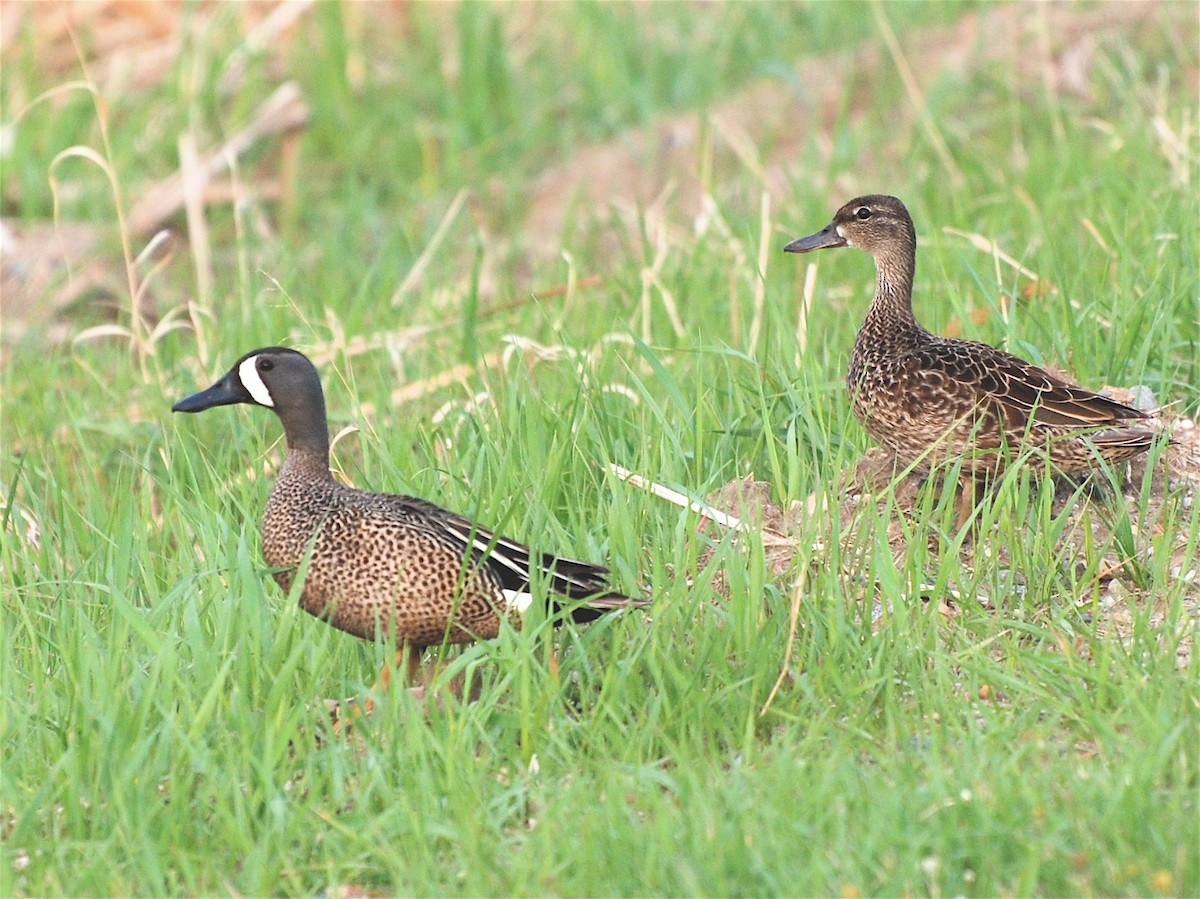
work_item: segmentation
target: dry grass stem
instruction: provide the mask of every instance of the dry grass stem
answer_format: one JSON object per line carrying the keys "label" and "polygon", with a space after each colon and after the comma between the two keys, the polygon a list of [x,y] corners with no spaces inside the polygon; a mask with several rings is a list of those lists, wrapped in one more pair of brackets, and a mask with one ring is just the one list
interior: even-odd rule
{"label": "dry grass stem", "polygon": [[229,95],[242,83],[249,60],[273,46],[277,46],[286,33],[314,6],[314,0],[284,0],[273,7],[269,13],[248,32],[240,45],[228,58],[218,83],[219,91],[224,95]]}
{"label": "dry grass stem", "polygon": [[783,655],[783,661],[777,678],[766,700],[759,713],[759,717],[765,716],[773,703],[776,696],[787,679],[796,637],[798,631],[799,613],[807,578],[807,569],[802,567],[799,572],[792,588],[789,612],[789,627]]}
{"label": "dry grass stem", "polygon": [[966,184],[966,180],[954,159],[929,109],[917,80],[908,64],[880,0],[873,0],[872,9],[882,37],[911,102],[918,112],[918,117],[945,169],[954,188],[961,188]]}
{"label": "dry grass stem", "polygon": [[434,233],[404,279],[391,297],[390,305],[394,307],[400,303],[401,299],[416,287],[434,255],[465,205],[470,193],[466,188],[462,188],[457,193],[445,211]]}
{"label": "dry grass stem", "polygon": [[1084,216],[1080,220],[1083,226],[1096,242],[1104,253],[1111,259],[1117,259],[1117,254],[1107,242],[1103,238],[1095,224],[1088,217]]}
{"label": "dry grass stem", "polygon": [[[493,351],[483,356],[476,362],[459,364],[436,374],[396,389],[391,393],[391,402],[395,405],[401,405],[420,398],[434,391],[455,383],[461,382],[465,383],[467,379],[489,368],[496,367],[501,361],[502,351]],[[369,415],[374,414],[374,406],[365,402],[362,406],[363,413]]]}
{"label": "dry grass stem", "polygon": [[608,469],[621,480],[629,483],[675,505],[697,513],[712,521],[719,526],[745,534],[761,535],[764,546],[774,546],[793,545],[795,541],[771,529],[756,527],[733,515],[717,509],[708,504],[690,497],[680,492],[650,480],[615,463],[608,463]]}
{"label": "dry grass stem", "polygon": [[159,228],[186,205],[188,190],[202,191],[214,179],[231,169],[232,161],[239,158],[263,138],[288,132],[305,124],[309,117],[308,107],[297,84],[290,81],[282,84],[256,109],[249,124],[234,135],[220,147],[198,161],[193,171],[189,173],[190,184],[185,184],[185,176],[182,170],[147,190],[129,212],[129,225],[134,233],[146,233]]}
{"label": "dry grass stem", "polygon": [[760,335],[762,330],[765,311],[766,276],[772,245],[773,234],[770,225],[770,194],[765,191],[761,194],[760,211],[760,237],[756,271],[752,273],[754,296],[754,312],[749,337],[748,351],[752,357],[756,355]]}
{"label": "dry grass stem", "polygon": [[[1036,17],[1038,49],[1041,57],[1040,69],[1043,89],[1050,118],[1054,140],[1058,143],[1062,143],[1066,137],[1061,104],[1059,102],[1058,79],[1050,39],[1051,35],[1046,4],[1038,5],[1038,13]],[[1090,52],[1085,43],[1086,52]]]}
{"label": "dry grass stem", "polygon": [[1008,265],[1032,281],[1040,281],[1040,276],[1034,271],[1028,268],[1000,249],[995,241],[982,235],[947,226],[942,229],[946,234],[967,239],[976,249],[989,254],[995,259]]}
{"label": "dry grass stem", "polygon": [[191,252],[196,279],[197,301],[201,308],[211,309],[213,288],[212,255],[204,206],[205,200],[204,190],[207,177],[201,165],[194,135],[186,132],[179,137],[178,148],[180,163],[181,183]]}
{"label": "dry grass stem", "polygon": [[804,283],[801,295],[801,301],[797,316],[797,331],[796,331],[798,351],[795,357],[795,363],[798,367],[807,351],[808,321],[814,299],[818,268],[818,263],[810,263],[805,266]]}
{"label": "dry grass stem", "polygon": [[668,257],[670,250],[666,224],[661,217],[655,216],[652,224],[647,222],[648,229],[653,228],[655,255],[650,266],[643,268],[641,275],[642,287],[641,298],[642,340],[648,345],[653,342],[651,327],[651,298],[652,288],[657,289],[672,327],[677,337],[682,338],[686,333],[671,291],[667,288],[662,278],[662,270]]}
{"label": "dry grass stem", "polygon": [[757,180],[766,185],[767,175],[753,137],[746,129],[734,121],[730,116],[713,112],[709,117],[713,130],[725,140],[743,166],[753,174]]}

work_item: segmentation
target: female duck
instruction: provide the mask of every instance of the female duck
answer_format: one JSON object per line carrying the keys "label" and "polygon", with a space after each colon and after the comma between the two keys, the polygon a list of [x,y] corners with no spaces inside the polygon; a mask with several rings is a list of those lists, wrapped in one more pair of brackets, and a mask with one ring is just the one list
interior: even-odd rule
{"label": "female duck", "polygon": [[893,196],[873,195],[856,198],[838,210],[832,222],[819,232],[787,244],[785,252],[803,253],[824,248],[855,247],[873,255],[877,272],[877,290],[853,346],[847,383],[854,411],[874,439],[894,452],[900,464],[925,469],[939,460],[962,459],[964,476],[983,479],[1006,465],[1022,448],[1033,447],[1023,460],[1037,467],[1048,465],[1066,474],[1085,472],[1104,462],[1119,463],[1149,449],[1153,435],[1148,429],[1127,426],[1148,417],[1143,412],[1066,381],[1011,354],[982,343],[933,335],[916,322],[911,303],[916,251],[915,229],[906,207]]}

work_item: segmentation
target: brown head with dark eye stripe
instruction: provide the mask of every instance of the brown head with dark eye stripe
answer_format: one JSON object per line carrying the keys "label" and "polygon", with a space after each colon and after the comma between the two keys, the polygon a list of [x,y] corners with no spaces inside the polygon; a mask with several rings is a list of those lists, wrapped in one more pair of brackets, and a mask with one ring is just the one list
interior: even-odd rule
{"label": "brown head with dark eye stripe", "polygon": [[901,252],[905,247],[915,247],[916,238],[910,215],[902,202],[897,198],[885,195],[869,195],[854,199],[840,208],[830,223],[819,232],[793,241],[784,247],[785,252],[804,253],[819,249],[848,246],[858,248],[874,255],[882,248]]}

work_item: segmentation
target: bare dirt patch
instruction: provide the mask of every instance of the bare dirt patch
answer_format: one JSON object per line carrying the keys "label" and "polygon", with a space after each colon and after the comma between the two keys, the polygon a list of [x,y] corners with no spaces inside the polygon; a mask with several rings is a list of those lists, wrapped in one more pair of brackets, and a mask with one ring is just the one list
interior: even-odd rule
{"label": "bare dirt patch", "polygon": [[[1151,32],[1195,44],[1198,24],[1188,4],[1114,2],[1085,7],[1061,4],[995,6],[965,13],[955,25],[905,33],[890,52],[874,40],[845,52],[798,60],[790,81],[763,78],[704,113],[686,112],[583,149],[532,180],[524,222],[492,220],[488,209],[508,209],[507,203],[488,204],[486,191],[471,204],[478,224],[489,231],[489,245],[517,250],[528,262],[557,257],[581,235],[566,233],[573,209],[587,209],[577,228],[614,217],[626,223],[645,213],[686,232],[705,214],[710,188],[732,170],[755,172],[766,195],[786,198],[791,177],[823,178],[836,127],[861,118],[882,85],[909,78],[909,102],[896,106],[894,128],[899,136],[931,125],[921,119],[921,94],[940,79],[965,79],[989,67],[1002,66],[1035,88],[1083,97],[1090,93],[1095,52],[1117,36]],[[40,67],[67,82],[78,78],[81,67],[102,94],[151,89],[170,76],[188,30],[199,34],[230,9],[223,4],[97,2],[85,4],[5,2],[0,15],[0,51],[17,53],[26,24],[31,26]],[[247,122],[245,132],[223,146],[198,141],[194,160],[158,183],[126,185],[132,237],[146,239],[186,206],[190,224],[202,221],[201,210],[237,199],[221,165],[257,141],[281,141],[281,150],[264,155],[275,162],[253,178],[256,200],[278,201],[289,157],[287,138],[307,121],[306,98],[282,79],[291,45],[303,38],[312,3],[238,5],[235,24],[244,38],[244,55],[233,54],[221,76],[220,92],[228,95],[245,75],[245,54],[265,53],[288,95],[285,105],[268,100]],[[121,262],[110,224],[6,221],[1,261],[6,339],[21,335],[30,325],[62,320],[84,300],[120,307]],[[886,184],[881,175],[898,163],[893,147],[856,162],[853,185],[840,176],[822,186],[833,200]],[[411,28],[405,3],[375,3],[368,18],[357,8],[348,8],[348,28],[389,33],[402,45]],[[204,232],[188,235],[201,270],[207,252]],[[520,46],[525,19],[515,14],[507,23],[514,46]],[[5,97],[14,111],[23,108],[33,97]],[[1195,85],[1197,72],[1183,72],[1180,82]],[[821,157],[813,160],[809,141],[814,134]],[[50,328],[50,338],[63,339],[67,328]],[[6,206],[20,205],[20,197],[5,196]],[[450,32],[454,16],[439,14]],[[705,149],[711,164],[700,165]]]}
{"label": "bare dirt patch", "polygon": [[[1014,81],[1078,97],[1091,93],[1095,52],[1115,37],[1141,30],[1169,32],[1196,37],[1197,18],[1181,4],[1106,3],[1086,8],[1059,4],[991,6],[964,14],[955,25],[912,32],[899,39],[901,58],[893,58],[874,39],[851,51],[797,60],[791,84],[768,78],[748,86],[704,114],[688,113],[668,118],[650,128],[630,130],[618,140],[581,149],[567,162],[543,173],[532,186],[532,201],[521,237],[530,252],[573,242],[564,231],[571,210],[583,206],[601,218],[611,214],[628,220],[640,212],[669,208],[677,221],[689,224],[704,214],[709,185],[731,170],[746,169],[758,173],[765,192],[775,197],[787,197],[790,177],[823,178],[837,126],[852,125],[863,117],[882,85],[896,81],[898,64],[907,68],[918,93],[940,80],[963,80],[998,64],[1012,72]],[[895,169],[897,148],[879,148],[882,152],[856,162],[853,183],[826,183],[832,208],[851,196],[887,185],[884,172]],[[902,136],[921,126],[919,105],[912,102],[894,108],[895,147],[907,145]],[[711,169],[706,171],[699,161],[707,141],[712,154]],[[807,149],[814,133],[824,154],[815,160]],[[1196,84],[1196,73],[1182,73],[1182,83]]]}
{"label": "bare dirt patch", "polygon": [[[1167,554],[1169,575],[1184,585],[1186,616],[1177,649],[1177,663],[1182,667],[1189,665],[1196,627],[1200,624],[1200,574],[1188,552],[1186,532],[1177,535],[1175,543],[1166,545],[1161,538],[1176,531],[1170,526],[1170,516],[1188,515],[1200,498],[1200,430],[1194,421],[1161,409],[1153,423],[1172,437],[1151,474],[1144,502],[1139,489],[1147,475],[1148,460],[1144,456],[1129,465],[1120,498],[1131,522],[1142,522],[1140,532],[1135,524],[1136,558],[1125,558],[1107,551],[1084,595],[1065,597],[1096,617],[1097,632],[1128,640],[1138,613],[1148,609],[1152,628],[1162,625],[1167,612],[1158,596],[1139,585],[1136,568],[1154,554]],[[923,534],[934,557],[939,549],[939,535],[931,529],[922,529],[914,520],[927,479],[917,474],[897,475],[895,458],[875,447],[841,473],[837,491],[843,534],[830,534],[828,540],[841,540],[842,558],[852,559],[874,547],[874,533],[869,539],[870,546],[858,543],[861,530],[855,523],[867,515],[886,521],[888,546],[898,565],[904,566],[913,533]],[[705,498],[708,505],[762,530],[764,555],[770,576],[786,585],[806,565],[821,564],[822,548],[811,544],[812,527],[806,524],[814,515],[829,519],[819,493],[781,507],[771,500],[772,485],[749,477],[729,482]],[[1077,560],[1081,570],[1095,548],[1115,545],[1107,516],[1096,513],[1088,496],[1080,496],[1075,483],[1058,483],[1051,514],[1068,516],[1059,556]],[[910,597],[888,597],[877,591],[874,615],[879,621],[893,602],[937,599],[945,615],[956,616],[963,603],[974,602],[992,609],[1009,604],[1011,596],[966,595],[957,591],[935,596],[924,591]],[[986,534],[973,534],[962,546],[958,557],[967,572],[982,559],[1003,569],[1012,563],[1007,548],[990,540]],[[728,596],[728,583],[722,572],[717,572],[713,587]],[[1119,401],[1130,402],[1135,398],[1132,391],[1110,390]],[[701,568],[713,557],[710,549],[700,559]],[[1098,604],[1092,600],[1096,586],[1101,590]]]}

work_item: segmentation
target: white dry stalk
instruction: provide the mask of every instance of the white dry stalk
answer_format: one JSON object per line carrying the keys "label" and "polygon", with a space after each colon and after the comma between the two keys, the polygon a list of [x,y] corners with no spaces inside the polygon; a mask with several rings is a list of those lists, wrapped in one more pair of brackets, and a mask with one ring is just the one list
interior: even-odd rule
{"label": "white dry stalk", "polygon": [[341,440],[346,437],[359,432],[360,429],[355,425],[351,424],[343,427],[334,435],[330,442],[329,459],[330,470],[339,477],[348,486],[354,487],[354,484],[344,470],[339,466],[335,467],[335,450]]}
{"label": "white dry stalk", "polygon": [[[393,405],[400,405],[416,399],[432,391],[475,375],[486,369],[495,367],[500,364],[501,354],[498,350],[485,355],[473,363],[466,363],[454,366],[428,378],[408,384],[393,391],[391,401]],[[369,408],[364,403],[364,413]]]}
{"label": "white dry stalk", "polygon": [[[501,359],[503,365],[507,366],[514,356],[518,354],[530,356],[539,361],[557,362],[567,358],[573,361],[587,358],[587,353],[563,344],[543,344],[523,335],[515,334],[505,334],[499,340],[504,346]],[[578,370],[582,370],[581,363]]]}
{"label": "white dry stalk", "polygon": [[255,58],[281,41],[284,35],[314,4],[315,0],[283,0],[260,22],[247,33],[241,44],[229,55],[218,81],[218,89],[222,96],[231,96],[242,83],[250,62]]}
{"label": "white dry stalk", "polygon": [[915,76],[903,53],[898,40],[887,18],[881,0],[874,0],[871,6],[886,47],[912,104],[917,111],[918,117],[945,169],[953,187],[962,187],[966,181],[951,152],[936,121],[931,113]]}
{"label": "white dry stalk", "polygon": [[1005,263],[1019,272],[1028,279],[1035,281],[1039,280],[1039,274],[1024,266],[1015,259],[1001,250],[995,241],[979,234],[960,230],[948,226],[943,228],[943,232],[949,235],[965,238],[977,249],[991,255],[996,259]]}
{"label": "white dry stalk", "polygon": [[1119,256],[1103,238],[1095,224],[1087,216],[1081,217],[1081,223],[1108,257],[1114,260]]}
{"label": "white dry stalk", "polygon": [[578,285],[578,273],[574,256],[565,248],[560,254],[567,266],[567,275],[564,293],[565,298],[562,306],[552,325],[552,330],[555,334],[561,331],[565,323],[569,320]]}
{"label": "white dry stalk", "polygon": [[[1000,249],[997,242],[980,234],[964,231],[947,226],[942,229],[947,235],[965,238],[977,249],[991,255],[997,267],[997,281],[1001,281],[999,273],[999,263],[1003,262],[1019,272],[1025,277],[1032,281],[1039,281],[1040,277],[1036,272],[1028,268]],[[1093,314],[1094,319],[1105,327],[1111,326],[1111,322],[1102,317]],[[1077,310],[1079,306],[1076,300],[1069,300],[1071,307]],[[1100,246],[1108,250],[1103,241],[1100,241]],[[1093,231],[1093,236],[1098,239],[1099,235]]]}
{"label": "white dry stalk", "polygon": [[446,402],[436,410],[430,418],[430,424],[436,426],[442,424],[450,415],[457,411],[466,414],[472,414],[478,411],[482,405],[491,401],[491,395],[489,391],[479,391],[466,400],[453,399]]}
{"label": "white dry stalk", "polygon": [[[611,343],[632,344],[632,335],[610,332],[601,336],[591,349],[580,349],[564,344],[542,344],[526,336],[517,334],[506,334],[500,339],[504,347],[501,358],[504,368],[520,353],[528,363],[569,361],[574,363],[574,372],[585,386],[592,385],[592,375],[601,356],[599,350],[605,345]],[[635,405],[640,405],[641,399],[637,393],[626,385],[617,381],[599,385],[600,393],[620,395]]]}
{"label": "white dry stalk", "polygon": [[665,221],[659,217],[654,223],[655,257],[650,266],[643,269],[641,275],[642,285],[641,306],[643,341],[647,344],[653,343],[650,329],[651,287],[657,288],[663,302],[664,307],[676,336],[682,338],[685,332],[680,315],[672,294],[663,281],[661,273],[670,251],[669,238]]}
{"label": "white dry stalk", "polygon": [[783,662],[777,679],[760,711],[759,716],[764,717],[771,706],[775,697],[786,679],[798,629],[799,611],[806,584],[807,574],[807,569],[802,566],[792,587],[792,594],[789,612],[789,628],[783,656]]}
{"label": "white dry stalk", "polygon": [[[198,159],[187,174],[192,190],[202,192],[211,181],[232,168],[231,161],[236,160],[264,137],[294,130],[308,122],[309,110],[298,84],[290,81],[282,84],[253,112],[248,125],[233,135],[219,148]],[[145,192],[132,207],[128,216],[129,230],[134,233],[146,233],[158,228],[186,204],[185,174],[180,170]]]}
{"label": "white dry stalk", "polygon": [[1173,130],[1163,115],[1156,115],[1150,123],[1159,142],[1160,149],[1180,186],[1186,187],[1189,183],[1193,159],[1188,150],[1187,128],[1185,123],[1184,132],[1186,137],[1182,137]]}
{"label": "white dry stalk", "polygon": [[801,298],[801,306],[797,316],[797,329],[796,336],[798,349],[795,359],[795,365],[800,367],[802,358],[807,352],[807,342],[808,320],[812,308],[818,271],[818,264],[814,262],[807,265],[805,269],[805,278]]}
{"label": "white dry stalk", "polygon": [[727,143],[743,166],[751,172],[759,182],[765,185],[767,180],[766,171],[753,137],[740,127],[730,122],[723,116],[717,113],[711,113],[708,120],[716,133]]}
{"label": "white dry stalk", "polygon": [[398,305],[403,297],[416,286],[433,256],[461,211],[469,195],[468,189],[462,188],[455,196],[443,216],[429,242],[423,250],[400,285],[391,298],[390,305],[394,307]]}
{"label": "white dry stalk", "polygon": [[652,481],[615,463],[608,463],[608,469],[620,479],[638,488],[647,490],[654,495],[675,505],[695,512],[726,528],[740,533],[761,535],[764,546],[776,546],[793,545],[794,541],[771,529],[756,527],[735,516],[717,509],[699,500],[695,500],[680,492]]}
{"label": "white dry stalk", "polygon": [[[492,404],[494,410],[491,393],[485,390],[477,392],[465,400],[451,399],[438,408],[430,418],[431,425],[438,429],[435,435],[441,457],[445,457],[453,449],[455,436],[464,419],[479,413],[483,404]],[[456,414],[455,422],[447,425],[448,433],[440,428],[450,416]]]}
{"label": "white dry stalk", "polygon": [[178,149],[184,206],[195,274],[199,307],[211,310],[214,280],[211,249],[205,213],[204,192],[208,177],[202,166],[194,134],[190,133],[181,134],[178,140]]}
{"label": "white dry stalk", "polygon": [[765,295],[766,275],[769,258],[770,243],[772,234],[770,226],[770,194],[765,191],[761,194],[760,217],[760,238],[756,272],[754,274],[754,309],[748,343],[750,354],[754,356],[762,329],[765,312]]}

